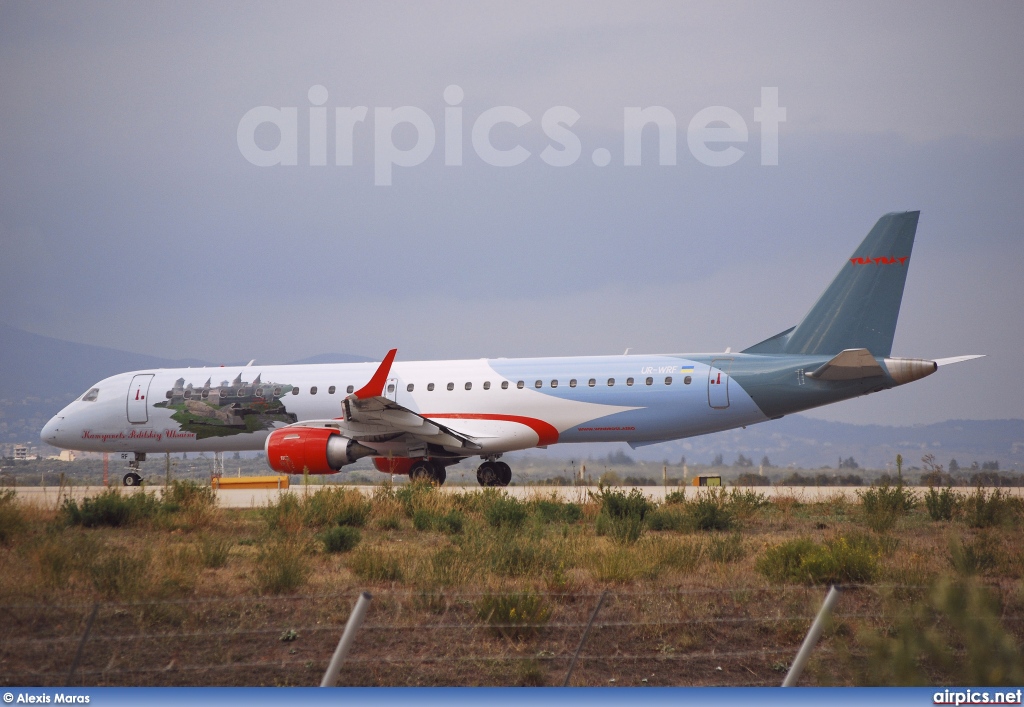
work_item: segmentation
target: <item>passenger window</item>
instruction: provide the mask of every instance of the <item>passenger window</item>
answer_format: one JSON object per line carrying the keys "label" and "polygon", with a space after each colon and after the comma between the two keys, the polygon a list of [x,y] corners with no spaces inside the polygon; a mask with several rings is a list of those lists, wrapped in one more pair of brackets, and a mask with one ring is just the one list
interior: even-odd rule
{"label": "passenger window", "polygon": [[186,389],[183,394],[184,399],[191,399],[192,395],[192,390],[190,389]]}
{"label": "passenger window", "polygon": [[331,395],[335,394],[336,390],[336,386],[333,385],[328,387],[328,394]]}
{"label": "passenger window", "polygon": [[387,392],[390,393],[394,393],[396,389],[396,388],[395,384],[389,384],[387,387]]}
{"label": "passenger window", "polygon": [[204,389],[201,394],[201,397],[204,399],[208,398],[209,394],[210,391],[208,389]]}
{"label": "passenger window", "polygon": [[485,390],[489,390],[491,385],[489,381],[485,381],[483,384],[483,389]]}
{"label": "passenger window", "polygon": [[543,382],[540,380],[536,380],[535,383],[535,388],[539,389],[542,388]]}
{"label": "passenger window", "polygon": [[[293,387],[291,391],[292,395],[298,395],[299,391],[298,387]],[[240,396],[244,396],[245,392],[244,388],[240,390],[239,394]]]}
{"label": "passenger window", "polygon": [[595,387],[596,383],[596,379],[592,378],[588,380],[588,386],[591,387]]}
{"label": "passenger window", "polygon": [[472,389],[472,384],[471,382],[467,382],[465,385],[465,388],[467,391]]}
{"label": "passenger window", "polygon": [[447,390],[449,391],[453,391],[454,389],[454,384],[453,382],[449,382],[447,385]]}
{"label": "passenger window", "polygon": [[670,376],[668,377],[666,377],[664,382],[666,386],[667,385],[671,385],[672,383],[672,377]]}
{"label": "passenger window", "polygon": [[628,385],[626,386],[631,386],[634,384],[634,380],[631,376],[630,378],[627,378],[626,384]]}
{"label": "passenger window", "polygon": [[434,383],[429,383],[427,386],[427,388],[428,392],[434,390]]}
{"label": "passenger window", "polygon": [[256,397],[262,397],[264,392],[262,388],[257,388],[255,392]]}
{"label": "passenger window", "polygon": [[558,383],[557,379],[553,379],[550,384],[552,388],[556,388],[558,387]]}
{"label": "passenger window", "polygon": [[576,379],[571,379],[569,383],[569,387],[571,388],[575,388],[577,384],[577,383]]}
{"label": "passenger window", "polygon": [[347,385],[346,391],[348,394],[352,394],[354,391],[354,387],[353,385],[349,385],[348,387]]}
{"label": "passenger window", "polygon": [[[244,387],[239,389],[238,394],[239,397],[244,397],[247,395],[247,391]],[[293,389],[293,394],[297,392],[297,391]]]}
{"label": "passenger window", "polygon": [[504,391],[504,389],[508,389],[509,385],[509,382],[507,381],[502,381],[501,387]]}
{"label": "passenger window", "polygon": [[[98,398],[99,388],[92,388],[82,395],[81,401],[90,402],[95,402]],[[169,398],[173,396],[169,394],[167,397]]]}
{"label": "passenger window", "polygon": [[273,393],[275,397],[281,395],[282,389],[279,387],[275,387]]}
{"label": "passenger window", "polygon": [[653,385],[653,379],[652,377],[648,377],[645,382],[647,386],[649,386]]}
{"label": "passenger window", "polygon": [[173,392],[172,390],[168,390],[165,395],[165,396],[167,399],[171,399],[173,396]]}
{"label": "passenger window", "polygon": [[615,379],[613,378],[609,378],[607,382],[607,385],[610,386],[614,386],[615,384]]}
{"label": "passenger window", "polygon": [[519,389],[523,389],[525,384],[524,381],[521,380],[517,382],[517,388]]}
{"label": "passenger window", "polygon": [[414,384],[411,383],[407,385],[407,392],[413,392],[414,388]]}
{"label": "passenger window", "polygon": [[692,381],[692,380],[691,376],[686,376],[683,381],[685,385],[690,385]]}
{"label": "passenger window", "polygon": [[[316,395],[317,393],[317,388],[316,386],[312,386],[310,389],[310,394],[312,395]],[[392,385],[392,389],[393,391],[393,387]]]}

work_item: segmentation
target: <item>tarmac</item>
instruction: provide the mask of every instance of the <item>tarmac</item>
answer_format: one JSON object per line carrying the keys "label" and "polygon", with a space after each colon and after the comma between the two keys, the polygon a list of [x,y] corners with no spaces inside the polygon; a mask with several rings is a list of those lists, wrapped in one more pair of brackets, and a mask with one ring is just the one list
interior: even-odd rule
{"label": "tarmac", "polygon": [[[314,484],[303,487],[300,480],[287,490],[269,489],[220,489],[214,491],[220,508],[238,509],[262,507],[278,499],[281,493],[312,493],[325,486]],[[743,487],[727,486],[726,490],[755,491],[771,498],[786,497],[807,502],[819,501],[840,496],[854,502],[858,500],[857,491],[863,492],[867,487],[787,487],[783,486]],[[17,497],[25,503],[56,507],[65,498],[80,499],[98,494],[106,489],[102,486],[68,486],[63,488],[51,487],[16,487]],[[522,499],[554,497],[563,501],[586,501],[588,491],[597,492],[597,486],[510,486],[503,489],[511,496]],[[687,497],[691,497],[704,487],[640,486],[619,488],[628,493],[635,488],[652,501],[662,502],[668,492],[685,490]],[[124,493],[154,492],[161,490],[162,486],[147,485],[140,487],[117,487]],[[476,486],[442,486],[441,491],[449,493],[473,492],[482,490]],[[356,489],[370,496],[379,486],[333,486],[329,487]],[[1024,498],[1024,487],[1004,487],[1001,492]],[[974,493],[975,488],[955,487],[955,491],[964,494]],[[911,487],[921,494],[923,489]]]}

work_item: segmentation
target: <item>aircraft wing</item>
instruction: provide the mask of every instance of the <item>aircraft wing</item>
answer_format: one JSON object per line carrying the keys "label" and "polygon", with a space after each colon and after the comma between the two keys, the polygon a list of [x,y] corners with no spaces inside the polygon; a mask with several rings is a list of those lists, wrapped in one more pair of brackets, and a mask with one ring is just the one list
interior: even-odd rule
{"label": "aircraft wing", "polygon": [[384,389],[397,349],[392,349],[385,357],[380,366],[367,384],[341,401],[343,416],[339,419],[303,421],[292,426],[311,427],[332,427],[337,429],[345,436],[358,441],[390,441],[406,435],[419,442],[472,451],[482,449],[474,437],[425,417],[384,396]]}

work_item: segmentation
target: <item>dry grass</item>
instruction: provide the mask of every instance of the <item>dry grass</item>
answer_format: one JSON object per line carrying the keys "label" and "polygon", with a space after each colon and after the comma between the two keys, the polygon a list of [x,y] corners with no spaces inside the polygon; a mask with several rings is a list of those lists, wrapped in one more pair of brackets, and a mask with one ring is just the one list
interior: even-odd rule
{"label": "dry grass", "polygon": [[[888,528],[839,495],[811,504],[795,496],[767,501],[755,496],[694,494],[644,514],[644,525],[621,536],[598,534],[602,517],[631,517],[629,508],[610,511],[600,497],[567,504],[542,493],[514,503],[498,490],[446,495],[416,484],[400,488],[378,487],[371,498],[341,487],[283,495],[278,503],[254,510],[220,510],[189,488],[158,510],[117,527],[68,525],[66,511],[0,501],[12,518],[0,547],[0,605],[41,608],[27,624],[13,623],[10,636],[80,635],[82,618],[68,619],[59,607],[112,601],[107,628],[124,633],[218,629],[233,631],[250,624],[273,627],[274,639],[291,626],[343,623],[349,602],[307,602],[301,597],[375,592],[374,615],[403,626],[438,623],[436,615],[479,625],[483,596],[502,614],[521,603],[528,615],[544,619],[484,634],[420,634],[412,644],[397,634],[375,633],[375,652],[453,655],[471,649],[499,651],[506,659],[474,663],[475,673],[440,664],[405,666],[412,674],[377,666],[348,677],[349,684],[421,684],[471,684],[560,684],[562,644],[570,654],[579,635],[547,626],[571,620],[584,623],[601,590],[622,597],[601,610],[603,621],[623,620],[620,629],[601,628],[574,684],[606,684],[610,676],[639,684],[642,669],[656,673],[648,684],[710,684],[727,680],[701,659],[678,656],[758,647],[765,655],[749,658],[731,682],[781,680],[772,666],[790,659],[789,645],[798,644],[824,591],[816,587],[793,590],[790,584],[837,580],[901,586],[847,599],[850,615],[898,609],[944,577],[975,577],[1001,589],[1006,615],[1024,611],[1024,550],[1019,546],[1019,510],[1010,504],[934,523],[923,504],[903,510]],[[145,678],[100,667],[103,684],[261,684],[251,671],[171,674]],[[835,649],[876,625],[866,618],[839,621],[824,641]],[[245,660],[254,637],[217,638],[216,660]],[[808,681],[850,683],[858,671],[839,671],[825,660],[812,669]],[[660,656],[649,665],[646,657],[625,671],[620,653],[601,653],[617,641],[635,652]],[[357,526],[362,540],[348,552],[330,553],[324,539],[331,533],[353,537]],[[32,660],[15,646],[0,648],[0,664],[8,673]],[[280,680],[297,684],[315,684],[318,671],[301,667]],[[284,650],[284,664],[303,651],[302,636]],[[281,606],[306,606],[286,622]],[[239,607],[223,614],[203,601]],[[754,623],[718,624],[715,619],[743,619]],[[277,655],[277,644],[253,656]],[[185,650],[174,660],[195,663]],[[316,667],[329,653],[309,658]],[[1010,632],[1022,630],[1019,621],[1007,625]],[[668,673],[668,664],[686,670]],[[786,646],[781,657],[770,651]]]}

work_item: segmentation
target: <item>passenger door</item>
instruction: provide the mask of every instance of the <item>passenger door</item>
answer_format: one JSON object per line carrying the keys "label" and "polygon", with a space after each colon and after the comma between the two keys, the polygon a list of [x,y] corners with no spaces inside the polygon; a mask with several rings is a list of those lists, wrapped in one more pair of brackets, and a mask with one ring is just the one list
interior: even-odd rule
{"label": "passenger door", "polygon": [[719,358],[712,361],[709,369],[708,388],[708,399],[710,407],[717,409],[725,409],[729,407],[729,395],[728,388],[732,358]]}
{"label": "passenger door", "polygon": [[130,423],[148,423],[148,414],[147,399],[149,395],[149,390],[154,374],[141,374],[133,377],[127,396],[127,418]]}

